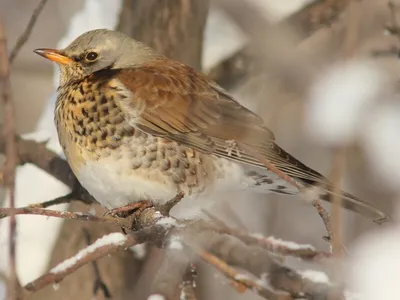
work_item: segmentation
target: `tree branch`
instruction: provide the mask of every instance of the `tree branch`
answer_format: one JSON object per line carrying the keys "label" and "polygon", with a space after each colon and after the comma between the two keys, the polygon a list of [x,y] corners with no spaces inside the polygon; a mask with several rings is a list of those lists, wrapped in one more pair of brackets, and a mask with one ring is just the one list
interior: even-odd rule
{"label": "tree branch", "polygon": [[15,45],[11,51],[9,58],[9,63],[12,64],[17,56],[20,50],[27,41],[28,40],[34,26],[40,14],[45,6],[47,2],[47,0],[41,0],[37,6],[34,10],[26,27],[24,31],[18,39]]}
{"label": "tree branch", "polygon": [[[15,113],[14,104],[12,100],[10,85],[10,77],[9,62],[7,52],[6,36],[5,35],[4,28],[0,19],[0,88],[2,92],[1,97],[3,108],[3,120],[4,124],[2,133],[5,143],[5,150],[6,160],[4,168],[4,184],[8,191],[9,197],[9,204],[10,208],[15,208],[15,175],[17,164],[17,155],[16,134]],[[15,214],[10,214],[9,241],[9,251],[8,255],[9,259],[10,270],[8,286],[8,299],[18,299],[19,283],[16,271],[16,226],[17,228]]]}

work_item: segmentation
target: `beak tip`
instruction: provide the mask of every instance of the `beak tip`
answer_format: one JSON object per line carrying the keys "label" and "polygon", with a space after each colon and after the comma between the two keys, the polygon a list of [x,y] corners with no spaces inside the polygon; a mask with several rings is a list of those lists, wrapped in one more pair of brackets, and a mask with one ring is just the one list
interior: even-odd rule
{"label": "beak tip", "polygon": [[45,49],[39,48],[38,49],[34,49],[33,51],[34,53],[46,58],[46,53]]}
{"label": "beak tip", "polygon": [[39,49],[34,49],[33,52],[45,58],[60,64],[62,64],[66,65],[71,63],[73,61],[58,50],[54,49],[42,48],[37,48]]}

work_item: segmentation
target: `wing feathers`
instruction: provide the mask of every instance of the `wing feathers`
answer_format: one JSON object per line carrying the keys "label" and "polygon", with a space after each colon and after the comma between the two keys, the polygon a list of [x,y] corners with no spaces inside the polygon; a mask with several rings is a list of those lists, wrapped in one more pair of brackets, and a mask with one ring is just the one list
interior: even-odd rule
{"label": "wing feathers", "polygon": [[[134,94],[133,99],[126,99],[126,101],[136,101],[140,100],[145,102],[145,108],[138,121],[137,126],[143,131],[179,142],[198,150],[262,168],[266,168],[264,164],[251,154],[241,150],[230,151],[229,142],[234,141],[249,146],[290,176],[298,178],[308,182],[314,181],[319,182],[325,181],[322,175],[300,163],[274,143],[275,138],[272,132],[264,126],[263,121],[260,117],[241,105],[221,88],[215,84],[185,65],[170,61],[166,63],[161,59],[139,67],[121,70],[116,77]],[[126,112],[128,119],[130,113]]]}

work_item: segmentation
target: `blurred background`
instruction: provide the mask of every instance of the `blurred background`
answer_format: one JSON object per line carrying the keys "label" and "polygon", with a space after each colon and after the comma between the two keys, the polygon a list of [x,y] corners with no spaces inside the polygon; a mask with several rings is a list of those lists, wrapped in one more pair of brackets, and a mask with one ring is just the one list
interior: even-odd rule
{"label": "blurred background", "polygon": [[[345,60],[356,57],[363,61],[373,61],[375,69],[384,74],[382,81],[387,85],[373,99],[378,103],[394,89],[400,73],[397,53],[400,46],[399,38],[387,30],[396,26],[396,10],[390,11],[387,0],[365,0],[358,4],[356,12],[344,11],[330,26],[311,26],[304,31],[299,20],[294,27],[284,21],[313,1],[303,0],[252,0],[246,2],[250,3],[264,20],[267,30],[253,27],[261,24],[251,20],[254,16],[244,13],[234,13],[211,1],[204,31],[204,42],[201,47],[201,66],[195,66],[224,82],[224,78],[215,67],[245,47],[252,47],[257,58],[243,78],[225,86],[242,103],[260,114],[276,135],[279,145],[309,166],[328,176],[332,169],[332,144],[324,139],[324,134],[314,134],[307,117],[312,116],[309,104],[314,86],[324,77],[325,71]],[[72,18],[78,14],[91,13],[102,6],[114,6],[113,10],[103,10],[93,29],[102,22],[109,12],[111,21],[100,27],[110,27],[113,22],[122,29],[129,25],[126,15],[139,6],[129,6],[127,1],[117,2],[72,0],[68,1],[49,0],[38,20],[29,39],[12,67],[11,78],[13,98],[16,106],[18,132],[22,134],[35,132],[40,118],[44,125],[40,128],[53,132],[51,116],[42,113],[53,104],[55,91],[54,66],[31,52],[35,48],[59,46],[62,38],[64,45],[83,32],[74,32]],[[239,195],[226,195],[232,207],[232,212],[228,214],[224,208],[218,212],[221,217],[252,232],[259,232],[300,243],[311,244],[321,250],[329,250],[329,245],[321,237],[327,234],[320,218],[313,207],[298,197],[271,195],[267,197]],[[385,173],[375,172],[375,165],[368,162],[368,152],[362,151],[364,142],[355,138],[347,144],[347,156],[342,184],[344,189],[374,204],[387,212],[393,212],[395,208],[392,203],[397,194],[396,184],[386,183]],[[43,225],[47,232],[37,231],[25,235],[21,245],[31,245],[40,240],[38,248],[19,247],[19,255],[26,258],[23,264],[18,265],[25,282],[30,280],[58,261],[82,247],[82,243],[75,240],[62,246],[70,249],[56,253],[61,241],[56,239],[60,231],[65,236],[73,232],[76,228],[61,229],[62,222],[52,226],[49,219]],[[6,30],[8,47],[12,47],[24,29],[38,0],[0,0],[0,14]],[[344,245],[351,247],[363,233],[377,230],[378,225],[353,213],[342,212]],[[212,287],[201,292],[203,299],[257,298],[251,294],[239,295],[229,287],[214,279],[214,272],[209,269],[209,275],[202,278],[203,286]],[[49,199],[32,199],[31,190],[50,189],[46,178],[32,186],[28,184],[20,185],[18,196],[21,203],[45,201]],[[157,263],[149,263],[148,270],[138,277],[136,285],[141,287],[136,293],[138,299],[142,299],[151,281],[151,276]],[[39,293],[38,299],[50,299],[68,294],[64,299],[71,299],[73,292],[65,293],[69,284],[77,283],[78,279],[67,279],[61,284],[59,293],[51,290]],[[346,31],[354,19],[358,20],[356,41],[349,51],[346,45]],[[32,224],[26,215],[24,222],[19,228],[21,232]],[[48,235],[53,235],[51,244],[41,253]],[[26,178],[31,178],[36,170],[23,173]],[[81,288],[89,293],[91,286],[86,287],[80,279]],[[247,69],[247,59],[237,61],[245,65],[242,69]],[[0,258],[5,252],[3,238]],[[334,10],[328,12],[327,18],[336,14]],[[324,1],[340,4],[349,1]],[[5,223],[0,222],[1,229],[4,234]],[[338,87],[338,94],[343,88],[344,94],[347,87]],[[347,106],[346,102],[338,102],[340,107]],[[179,50],[183,52],[190,50],[182,46]],[[110,267],[111,262],[105,262],[106,268]],[[35,264],[32,260],[41,261],[40,265]],[[88,276],[83,270],[80,276]],[[125,23],[118,19],[125,17]],[[83,296],[77,299],[91,299]],[[3,271],[7,269],[4,262]],[[327,89],[328,94],[334,91]],[[339,120],[341,112],[338,108]],[[370,130],[365,126],[364,131]]]}

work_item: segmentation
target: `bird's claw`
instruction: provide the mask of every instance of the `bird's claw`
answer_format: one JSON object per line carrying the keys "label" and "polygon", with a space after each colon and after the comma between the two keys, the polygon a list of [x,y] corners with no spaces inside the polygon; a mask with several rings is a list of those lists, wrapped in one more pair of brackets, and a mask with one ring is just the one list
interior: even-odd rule
{"label": "bird's claw", "polygon": [[138,210],[142,210],[147,207],[151,206],[150,202],[146,200],[142,200],[134,203],[131,203],[127,205],[120,207],[108,210],[104,215],[105,216],[110,216],[120,218],[126,218],[134,213]]}

